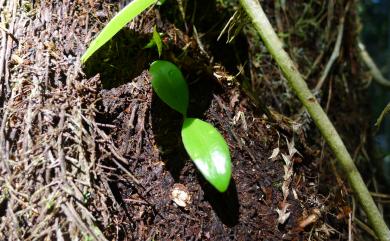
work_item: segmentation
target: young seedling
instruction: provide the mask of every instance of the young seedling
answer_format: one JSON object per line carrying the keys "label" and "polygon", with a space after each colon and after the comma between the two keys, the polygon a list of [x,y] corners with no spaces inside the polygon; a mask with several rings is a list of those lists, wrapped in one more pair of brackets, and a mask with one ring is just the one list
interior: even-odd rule
{"label": "young seedling", "polygon": [[153,31],[153,35],[151,40],[150,41],[144,48],[151,48],[155,46],[156,46],[158,53],[159,57],[161,57],[163,45],[160,34],[157,31],[156,25],[155,27],[154,25]]}
{"label": "young seedling", "polygon": [[[156,61],[151,64],[150,71],[153,77],[152,82],[152,87],[162,101],[175,110],[182,114],[184,119],[181,133],[184,146],[189,155],[206,180],[212,184],[218,191],[225,192],[229,185],[231,177],[231,160],[228,146],[222,135],[210,124],[199,119],[191,118],[187,118],[187,112],[189,100],[188,86],[179,68],[167,61]],[[133,0],[112,19],[92,42],[87,50],[81,58],[83,64],[100,48],[107,42],[129,22],[154,3],[163,4],[166,0]],[[154,29],[153,36],[153,40],[158,49],[159,55],[161,55],[162,45],[160,37],[156,29]]]}
{"label": "young seedling", "polygon": [[219,192],[225,192],[229,185],[231,177],[231,159],[228,146],[222,135],[210,124],[199,119],[187,117],[187,112],[189,100],[189,93],[187,84],[179,68],[171,62],[159,60],[152,63],[150,68],[150,72],[152,76],[152,87],[161,100],[173,109],[182,114],[184,119],[181,134],[184,147],[196,166],[208,182],[212,184]]}

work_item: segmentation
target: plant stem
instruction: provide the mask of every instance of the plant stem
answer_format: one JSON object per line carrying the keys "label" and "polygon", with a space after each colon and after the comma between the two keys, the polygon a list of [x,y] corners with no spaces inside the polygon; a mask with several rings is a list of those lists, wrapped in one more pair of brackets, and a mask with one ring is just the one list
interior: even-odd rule
{"label": "plant stem", "polygon": [[376,64],[367,51],[363,43],[359,42],[358,47],[359,45],[360,53],[360,54],[363,60],[369,69],[372,75],[374,80],[379,84],[385,87],[390,88],[390,81],[385,78],[382,74],[380,70]]}
{"label": "plant stem", "polygon": [[309,89],[306,83],[291,59],[283,48],[282,42],[280,41],[270,23],[258,1],[259,0],[240,0],[241,4],[247,13],[263,41],[268,50],[276,61],[293,90],[307,110],[322,134],[326,141],[333,151],[338,161],[348,178],[350,184],[361,205],[366,213],[369,220],[378,238],[383,241],[390,241],[390,232],[386,224],[372,198],[360,174],[338,133],[326,114]]}

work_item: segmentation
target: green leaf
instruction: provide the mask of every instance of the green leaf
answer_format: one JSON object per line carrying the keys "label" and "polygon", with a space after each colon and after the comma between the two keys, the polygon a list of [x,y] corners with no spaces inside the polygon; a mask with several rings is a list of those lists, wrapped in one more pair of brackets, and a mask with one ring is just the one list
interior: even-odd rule
{"label": "green leaf", "polygon": [[159,60],[152,63],[150,68],[150,72],[152,76],[152,86],[154,90],[157,94],[161,100],[173,109],[179,112],[184,116],[186,116],[188,106],[189,98],[188,86],[180,70],[177,66],[172,63],[168,61]]}
{"label": "green leaf", "polygon": [[225,192],[229,185],[231,177],[231,159],[228,146],[222,135],[210,124],[199,119],[189,118],[185,118],[181,133],[183,142],[186,150],[189,155],[206,180],[212,184],[218,191]]}
{"label": "green leaf", "polygon": [[105,26],[96,39],[92,41],[89,47],[82,57],[81,56],[81,61],[84,63],[100,48],[114,36],[118,32],[129,22],[154,3],[158,0],[134,0],[124,8]]}
{"label": "green leaf", "polygon": [[153,39],[157,46],[157,48],[159,56],[160,57],[162,53],[162,41],[160,36],[156,29],[156,26],[154,26],[153,31]]}
{"label": "green leaf", "polygon": [[144,47],[144,49],[148,49],[153,47],[157,45],[156,44],[153,38],[151,39],[150,40]]}
{"label": "green leaf", "polygon": [[151,40],[149,42],[144,48],[151,48],[155,46],[157,47],[157,49],[159,56],[160,57],[162,53],[162,49],[163,45],[160,35],[157,31],[156,28],[156,26],[154,26],[153,31],[153,36]]}

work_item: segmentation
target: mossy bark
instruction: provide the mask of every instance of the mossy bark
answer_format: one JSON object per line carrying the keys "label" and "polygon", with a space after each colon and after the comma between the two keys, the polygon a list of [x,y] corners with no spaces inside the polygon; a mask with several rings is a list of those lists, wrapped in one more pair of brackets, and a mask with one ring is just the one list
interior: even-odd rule
{"label": "mossy bark", "polygon": [[282,42],[279,39],[260,5],[257,0],[240,0],[241,4],[249,16],[256,29],[260,35],[265,45],[275,60],[297,96],[305,107],[318,128],[331,148],[339,163],[342,167],[356,196],[367,215],[376,234],[380,240],[386,241],[390,240],[390,232],[367,188],[362,178],[351,157],[337,131],[316,99],[309,89],[306,83],[291,59],[283,48]]}

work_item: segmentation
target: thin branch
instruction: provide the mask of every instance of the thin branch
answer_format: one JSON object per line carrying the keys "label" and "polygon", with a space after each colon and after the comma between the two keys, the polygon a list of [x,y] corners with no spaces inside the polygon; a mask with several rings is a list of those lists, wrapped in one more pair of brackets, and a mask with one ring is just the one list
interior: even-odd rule
{"label": "thin branch", "polygon": [[[340,23],[338,29],[337,39],[333,51],[329,60],[321,77],[314,90],[318,92],[321,88],[327,77],[334,63],[337,59],[339,57],[344,30],[344,22],[345,16],[343,16],[340,21]],[[346,13],[348,10],[349,3],[346,8]]]}
{"label": "thin branch", "polygon": [[291,59],[283,48],[282,42],[279,39],[258,1],[259,0],[240,0],[241,4],[246,11],[268,50],[274,58],[281,69],[285,77],[300,100],[305,107],[324,137],[324,138],[333,151],[338,160],[338,162],[343,169],[355,194],[368,217],[375,232],[380,240],[385,241],[390,241],[390,232],[367,188],[359,172],[338,133],[326,114],[314,96],[309,89],[306,83]]}
{"label": "thin branch", "polygon": [[369,69],[372,75],[374,80],[379,84],[386,87],[390,88],[390,80],[386,79],[383,75],[365,48],[364,44],[360,42],[359,41],[359,45],[360,55],[363,60]]}
{"label": "thin branch", "polygon": [[13,40],[14,41],[17,43],[18,43],[18,40],[13,33],[12,33],[6,28],[1,24],[0,25],[0,30],[4,31],[7,35],[11,37]]}
{"label": "thin branch", "polygon": [[375,124],[376,131],[378,131],[380,127],[385,116],[390,113],[390,102],[389,102],[380,115],[377,120]]}

